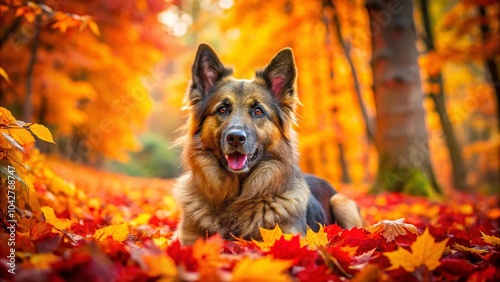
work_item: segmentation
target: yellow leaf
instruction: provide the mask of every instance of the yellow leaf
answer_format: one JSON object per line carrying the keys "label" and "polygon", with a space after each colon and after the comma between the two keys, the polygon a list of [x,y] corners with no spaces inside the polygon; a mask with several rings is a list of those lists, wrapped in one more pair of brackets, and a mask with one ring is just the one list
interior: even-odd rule
{"label": "yellow leaf", "polygon": [[271,257],[265,256],[257,259],[253,259],[246,257],[239,261],[235,266],[233,271],[232,282],[241,282],[264,281],[270,282],[287,281],[293,281],[285,271],[292,266],[292,262],[290,261],[272,259]]}
{"label": "yellow leaf", "polygon": [[309,228],[306,232],[306,236],[305,237],[301,239],[301,246],[307,246],[308,249],[313,250],[317,250],[318,248],[319,247],[327,245],[329,241],[327,237],[327,233],[324,232],[324,228],[321,224],[318,232],[314,232],[313,230]]}
{"label": "yellow leaf", "polygon": [[20,145],[24,146],[29,145],[35,142],[35,139],[34,139],[32,134],[27,129],[23,128],[16,128],[12,129],[9,129],[9,133]]}
{"label": "yellow leaf", "polygon": [[494,236],[490,236],[485,234],[482,232],[481,231],[483,241],[491,245],[496,247],[500,246],[500,238]]}
{"label": "yellow leaf", "polygon": [[259,227],[263,242],[252,240],[261,250],[266,250],[273,246],[275,242],[281,238],[283,235],[285,239],[285,240],[289,240],[293,238],[293,234],[283,234],[281,229],[277,223],[275,227],[275,228],[271,230]]}
{"label": "yellow leaf", "polygon": [[[3,148],[8,149],[12,148],[12,147],[20,151],[24,152],[24,150],[23,148],[13,137],[8,134],[4,132],[0,132],[1,135],[6,142],[0,142],[0,146],[1,144]],[[4,141],[2,140],[0,139],[0,141]]]}
{"label": "yellow leaf", "polygon": [[37,137],[42,140],[47,142],[55,144],[55,143],[53,140],[52,134],[50,132],[45,126],[38,124],[37,125],[36,123],[29,126],[30,131]]}
{"label": "yellow leaf", "polygon": [[11,82],[7,73],[1,66],[0,69],[0,76],[2,77],[10,84]]}
{"label": "yellow leaf", "polygon": [[466,247],[462,245],[455,243],[453,246],[454,249],[460,251],[465,252],[469,252],[474,253],[480,255],[481,255],[488,252],[489,251],[478,249]]}
{"label": "yellow leaf", "polygon": [[424,265],[431,271],[438,267],[440,264],[439,258],[440,259],[445,249],[448,238],[437,244],[428,229],[426,229],[423,234],[418,237],[411,247],[412,253],[403,248],[400,248],[396,251],[383,254],[390,259],[391,266],[385,270],[393,270],[401,267],[408,272],[413,272],[418,267]]}
{"label": "yellow leaf", "polygon": [[3,107],[0,107],[0,123],[1,125],[5,125],[7,126],[16,121],[16,120],[13,116],[9,110]]}
{"label": "yellow leaf", "polygon": [[131,225],[135,226],[147,224],[151,218],[151,214],[149,213],[141,213],[130,222],[131,224]]}
{"label": "yellow leaf", "polygon": [[112,237],[115,241],[119,242],[123,242],[124,241],[128,238],[129,232],[129,227],[127,223],[123,223],[123,224],[112,225],[96,230],[93,236],[94,238],[99,240],[102,241],[108,237]]}
{"label": "yellow leaf", "polygon": [[49,270],[51,267],[51,265],[57,262],[62,258],[51,253],[42,253],[40,254],[35,254],[30,257],[29,260],[33,267],[34,268],[40,270]]}
{"label": "yellow leaf", "polygon": [[164,245],[167,241],[167,239],[165,237],[161,236],[162,237],[154,238],[153,237],[153,241],[155,245],[161,249],[163,249]]}
{"label": "yellow leaf", "polygon": [[178,271],[175,263],[171,257],[164,255],[158,255],[154,256],[143,256],[143,260],[147,268],[147,272],[149,276],[154,277],[161,276],[165,278],[173,278],[177,277]]}
{"label": "yellow leaf", "polygon": [[404,223],[405,218],[401,218],[396,220],[383,220],[377,223],[372,226],[367,228],[368,231],[372,233],[381,233],[384,238],[386,238],[386,241],[389,242],[393,241],[397,237],[401,235],[405,235],[408,233],[405,231],[409,231],[417,235],[417,228],[413,225]]}
{"label": "yellow leaf", "polygon": [[65,219],[60,219],[56,217],[54,211],[51,207],[45,206],[41,208],[41,209],[45,218],[45,221],[53,226],[57,229],[61,230],[65,230],[69,228],[72,224],[71,220]]}

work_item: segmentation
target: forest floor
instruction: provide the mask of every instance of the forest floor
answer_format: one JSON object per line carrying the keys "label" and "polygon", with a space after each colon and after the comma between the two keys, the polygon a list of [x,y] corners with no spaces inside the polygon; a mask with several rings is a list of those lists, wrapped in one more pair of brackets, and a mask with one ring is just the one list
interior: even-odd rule
{"label": "forest floor", "polygon": [[[21,281],[157,281],[375,281],[379,280],[416,281],[466,280],[473,281],[500,281],[500,212],[498,198],[454,193],[438,201],[398,194],[368,195],[364,193],[352,193],[358,202],[362,213],[370,224],[367,228],[343,230],[336,225],[326,226],[316,233],[309,230],[304,238],[291,234],[282,234],[278,226],[273,230],[262,229],[263,241],[224,240],[217,236],[196,242],[193,246],[183,247],[172,238],[179,218],[179,208],[169,193],[173,180],[143,179],[113,174],[43,156],[35,152],[28,161],[33,170],[33,188],[23,208],[34,212],[23,211],[32,217],[19,218],[12,236],[11,229],[3,228],[0,232],[0,276]],[[15,260],[8,246],[11,236],[15,237]],[[348,184],[337,189],[343,191],[353,190]],[[10,225],[3,219],[3,226]],[[17,197],[24,197],[20,191]]]}

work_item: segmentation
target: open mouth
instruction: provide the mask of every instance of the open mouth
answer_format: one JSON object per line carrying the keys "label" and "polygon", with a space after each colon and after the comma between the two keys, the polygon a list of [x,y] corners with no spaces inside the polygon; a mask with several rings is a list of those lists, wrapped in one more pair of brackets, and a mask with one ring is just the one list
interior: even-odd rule
{"label": "open mouth", "polygon": [[224,156],[230,169],[234,171],[239,171],[243,169],[247,165],[248,165],[249,161],[255,160],[258,154],[257,150],[255,153],[249,156],[241,153],[239,152],[235,152],[231,154],[225,155]]}
{"label": "open mouth", "polygon": [[247,163],[248,158],[247,155],[242,154],[238,152],[233,153],[228,155],[225,155],[225,158],[228,163],[228,166],[233,170],[237,171],[242,169]]}

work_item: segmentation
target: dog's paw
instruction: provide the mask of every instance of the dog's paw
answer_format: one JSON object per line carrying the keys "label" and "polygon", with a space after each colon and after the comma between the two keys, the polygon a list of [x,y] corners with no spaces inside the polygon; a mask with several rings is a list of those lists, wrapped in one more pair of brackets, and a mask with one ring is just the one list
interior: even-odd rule
{"label": "dog's paw", "polygon": [[331,208],[338,225],[345,229],[349,229],[355,227],[363,227],[367,225],[361,216],[357,204],[352,200],[341,194],[338,193],[333,196],[330,199]]}

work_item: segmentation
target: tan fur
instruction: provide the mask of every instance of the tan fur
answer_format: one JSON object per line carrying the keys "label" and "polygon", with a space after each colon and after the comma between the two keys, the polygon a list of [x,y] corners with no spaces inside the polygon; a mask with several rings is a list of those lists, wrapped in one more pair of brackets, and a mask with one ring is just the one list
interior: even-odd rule
{"label": "tan fur", "polygon": [[354,227],[363,227],[367,225],[364,220],[359,213],[358,207],[354,201],[341,194],[336,194],[330,198],[331,208],[339,226],[346,229],[350,229]]}

